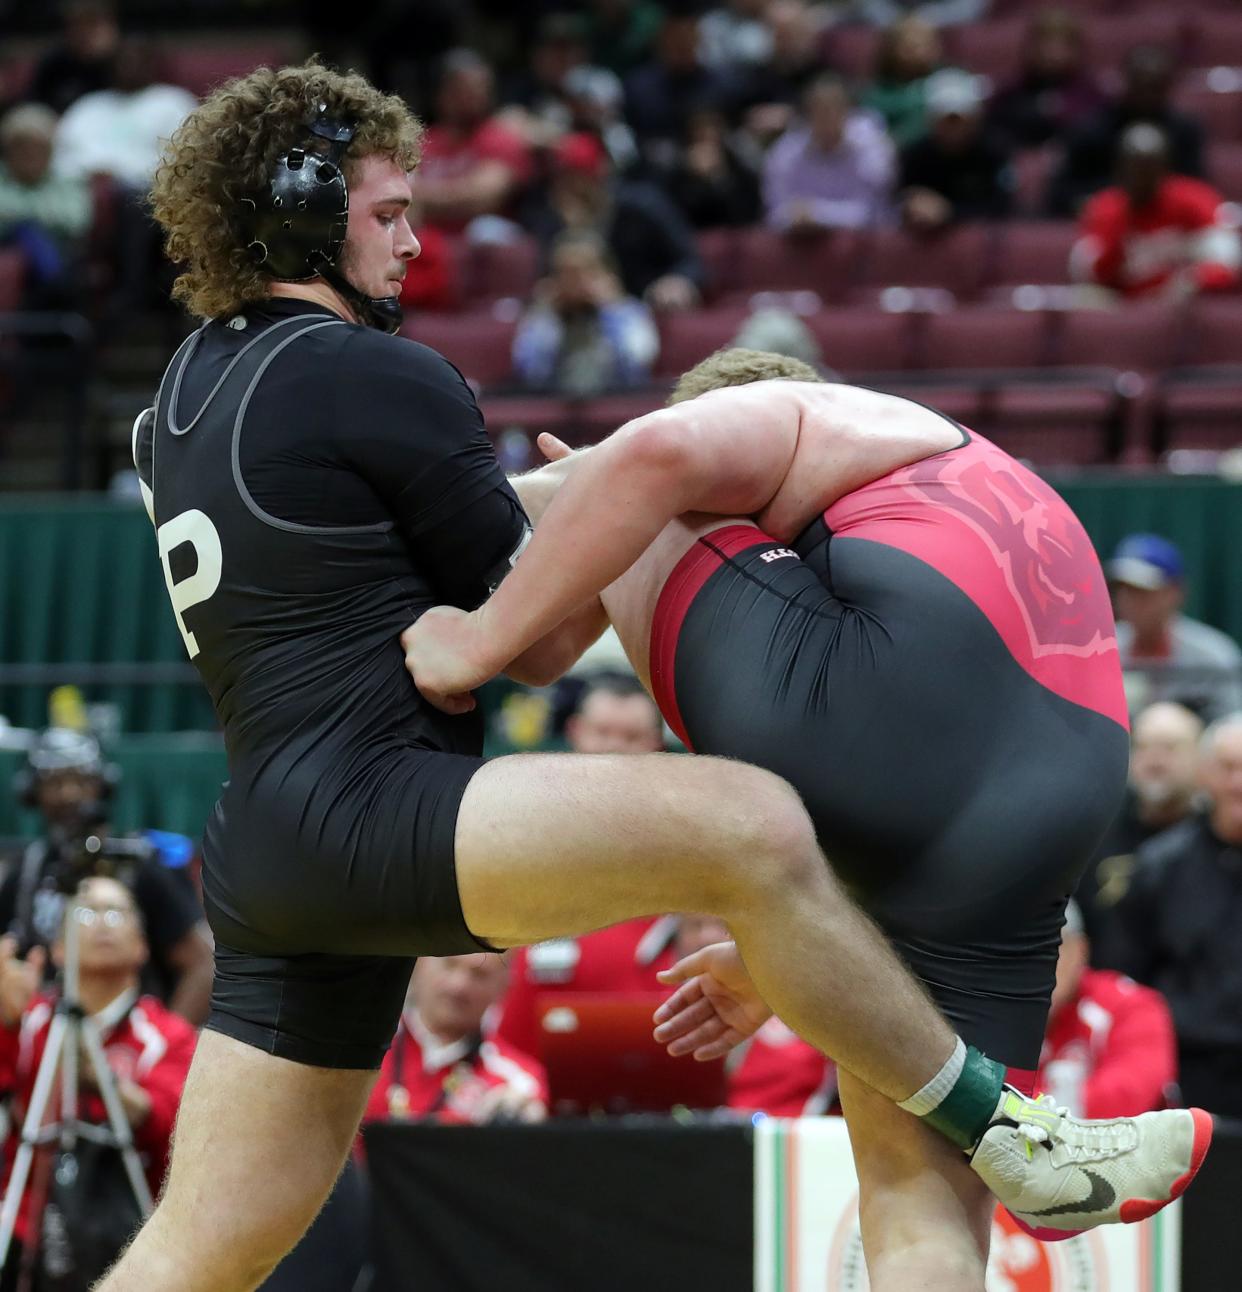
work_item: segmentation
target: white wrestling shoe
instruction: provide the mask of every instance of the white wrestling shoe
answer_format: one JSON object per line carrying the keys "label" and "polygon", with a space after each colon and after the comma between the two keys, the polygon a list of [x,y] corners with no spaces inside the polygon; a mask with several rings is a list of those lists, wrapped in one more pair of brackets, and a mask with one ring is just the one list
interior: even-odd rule
{"label": "white wrestling shoe", "polygon": [[971,1166],[1002,1204],[1036,1237],[1064,1238],[1102,1224],[1131,1223],[1145,1219],[1181,1195],[1200,1168],[1211,1141],[1213,1125],[1210,1115],[1201,1109],[1157,1111],[1132,1118],[1089,1120],[1073,1117],[1049,1096],[1033,1100],[1006,1088],[996,1114],[972,1155]]}

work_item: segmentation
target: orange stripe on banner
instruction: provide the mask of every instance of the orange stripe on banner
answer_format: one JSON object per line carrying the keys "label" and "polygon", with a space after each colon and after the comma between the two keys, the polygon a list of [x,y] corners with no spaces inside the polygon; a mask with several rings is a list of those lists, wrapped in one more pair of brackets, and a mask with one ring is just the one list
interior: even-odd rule
{"label": "orange stripe on banner", "polygon": [[786,1172],[787,1221],[786,1228],[787,1250],[787,1292],[799,1292],[798,1273],[798,1251],[800,1224],[800,1205],[797,1172],[799,1121],[787,1123],[785,1168]]}

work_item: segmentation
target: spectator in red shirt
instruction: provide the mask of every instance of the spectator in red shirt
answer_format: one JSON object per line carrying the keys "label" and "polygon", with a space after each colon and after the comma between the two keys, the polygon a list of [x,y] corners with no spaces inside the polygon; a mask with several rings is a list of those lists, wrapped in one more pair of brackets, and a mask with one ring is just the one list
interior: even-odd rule
{"label": "spectator in red shirt", "polygon": [[463,231],[478,216],[508,216],[531,175],[531,155],[523,135],[499,119],[494,113],[494,78],[490,66],[472,50],[458,49],[445,57],[435,103],[435,122],[426,132],[422,157],[415,181],[415,192],[428,224],[449,232]]}
{"label": "spectator in red shirt", "polygon": [[730,1070],[728,1085],[728,1107],[745,1112],[761,1112],[771,1116],[791,1117],[822,1114],[839,1110],[835,1064],[773,1016],[737,1051],[741,1057]]}
{"label": "spectator in red shirt", "polygon": [[407,214],[420,246],[419,255],[405,264],[406,271],[399,296],[402,305],[406,310],[443,311],[456,309],[460,302],[460,286],[451,240],[442,230],[425,222],[416,205]]}
{"label": "spectator in red shirt", "polygon": [[1081,219],[1082,235],[1071,254],[1071,271],[1078,280],[1092,283],[1128,298],[1159,295],[1182,297],[1204,290],[1224,290],[1237,282],[1242,253],[1237,228],[1221,195],[1204,182],[1171,172],[1167,139],[1159,128],[1145,122],[1130,126],[1122,136],[1119,154],[1120,172],[1118,185],[1100,192],[1087,203]]}
{"label": "spectator in red shirt", "polygon": [[[165,1172],[174,1121],[198,1036],[192,1026],[153,996],[139,996],[141,971],[149,954],[136,901],[127,887],[114,878],[96,877],[83,881],[74,904],[67,903],[67,918],[79,919],[79,989],[87,1026],[97,1027],[125,1114],[129,1120],[153,1196],[157,1194]],[[17,1145],[17,1132],[24,1117],[45,1048],[56,1001],[54,993],[38,994],[45,954],[36,947],[24,961],[17,958],[15,938],[0,938],[0,1092],[13,1095],[13,1129],[6,1148],[6,1187]],[[79,1118],[89,1123],[107,1124],[106,1112],[88,1063],[79,1062]],[[31,1193],[26,1192],[15,1235],[22,1242],[32,1232]],[[59,1080],[49,1107],[49,1118],[59,1118]],[[60,941],[52,947],[53,961],[60,964],[64,946]]]}
{"label": "spectator in red shirt", "polygon": [[490,1034],[484,1017],[503,995],[509,976],[502,956],[480,953],[468,955],[420,958],[413,973],[405,1009],[367,1105],[364,1121],[386,1118],[428,1118],[446,1124],[481,1124],[499,1120],[533,1122],[547,1115],[548,1092],[546,1074],[538,1061],[500,1037]]}
{"label": "spectator in red shirt", "polygon": [[1067,911],[1047,1029],[1036,1087],[1077,1116],[1093,1118],[1132,1116],[1166,1106],[1177,1080],[1177,1054],[1173,1020],[1162,995],[1117,972],[1088,969],[1089,947],[1078,907],[1071,901]]}

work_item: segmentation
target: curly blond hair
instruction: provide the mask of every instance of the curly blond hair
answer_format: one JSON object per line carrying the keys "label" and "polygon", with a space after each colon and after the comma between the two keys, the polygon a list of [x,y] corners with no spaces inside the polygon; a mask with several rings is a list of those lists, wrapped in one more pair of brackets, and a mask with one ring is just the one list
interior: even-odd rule
{"label": "curly blond hair", "polygon": [[776,353],[735,347],[718,350],[681,376],[668,400],[668,404],[672,405],[722,387],[742,385],[765,380],[778,379],[819,382],[823,380],[815,368],[800,360]]}
{"label": "curly blond hair", "polygon": [[299,66],[274,69],[263,67],[221,85],[188,116],[169,141],[155,176],[151,197],[153,214],[164,231],[167,254],[183,271],[174,284],[173,296],[199,318],[218,318],[267,298],[272,279],[258,269],[245,249],[249,240],[242,226],[239,198],[264,189],[277,159],[305,137],[306,127],[324,104],[329,116],[355,119],[358,129],[343,163],[347,179],[359,159],[375,154],[389,159],[408,172],[419,162],[423,128],[400,97],[382,94],[358,73],[339,73],[311,59]]}

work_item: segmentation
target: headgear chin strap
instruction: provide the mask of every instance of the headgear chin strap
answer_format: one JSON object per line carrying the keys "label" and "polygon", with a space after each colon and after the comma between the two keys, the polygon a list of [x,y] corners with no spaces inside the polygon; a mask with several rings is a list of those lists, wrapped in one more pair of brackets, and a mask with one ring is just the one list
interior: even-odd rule
{"label": "headgear chin strap", "polygon": [[[371,298],[349,283],[336,264],[346,240],[349,203],[348,188],[341,161],[356,132],[355,122],[328,118],[326,104],[321,104],[316,118],[307,124],[309,138],[278,158],[266,192],[242,200],[244,226],[250,238],[247,249],[258,266],[277,280],[300,282],[322,277],[347,301],[363,323],[390,334],[399,330],[403,314],[397,296]],[[327,143],[322,151],[314,145],[317,139]]]}

